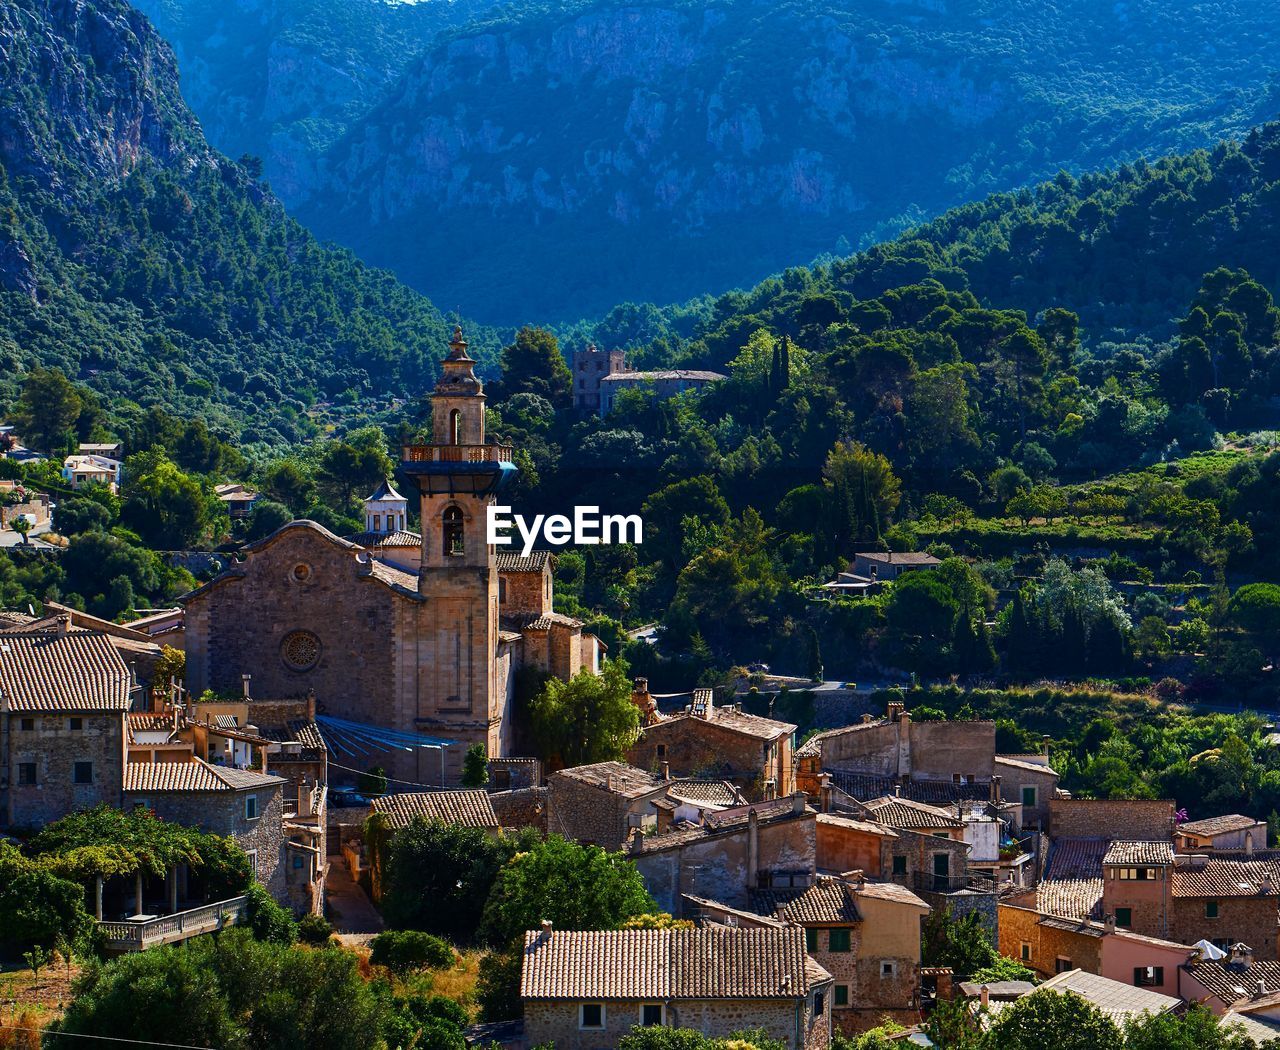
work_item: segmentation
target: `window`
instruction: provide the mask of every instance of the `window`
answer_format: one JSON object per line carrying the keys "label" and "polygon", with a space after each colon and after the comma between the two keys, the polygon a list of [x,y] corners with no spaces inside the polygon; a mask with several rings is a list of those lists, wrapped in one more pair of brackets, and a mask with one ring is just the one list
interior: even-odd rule
{"label": "window", "polygon": [[494,768],[490,767],[490,780],[493,790],[499,792],[506,791],[511,789],[511,770],[504,768]]}
{"label": "window", "polygon": [[444,511],[442,522],[442,553],[447,557],[464,555],[465,551],[463,520],[462,511],[456,506],[451,506]]}
{"label": "window", "polygon": [[34,718],[29,718],[25,717],[20,720],[20,727],[22,731],[30,732],[35,730],[35,722]]}
{"label": "window", "polygon": [[1117,927],[1129,929],[1132,925],[1132,909],[1127,907],[1117,907],[1115,910],[1115,920]]}
{"label": "window", "polygon": [[1163,973],[1163,967],[1154,966],[1136,967],[1134,971],[1134,985],[1138,987],[1157,987],[1162,985],[1164,980]]}
{"label": "window", "polygon": [[847,1007],[849,1004],[849,987],[846,985],[837,985],[834,987],[833,1006],[838,1007]]}
{"label": "window", "polygon": [[248,795],[245,799],[245,818],[249,820],[257,819],[259,815],[258,802],[258,797],[255,795]]}
{"label": "window", "polygon": [[580,1008],[580,1029],[604,1030],[605,1025],[605,1008],[603,1003],[581,1003]]}
{"label": "window", "polygon": [[1062,973],[1073,969],[1072,960],[1066,957],[1058,956],[1055,960],[1055,973]]}
{"label": "window", "polygon": [[1020,947],[1020,959],[1024,962],[1030,962],[1032,957],[1031,946],[1030,942],[1021,942]]}
{"label": "window", "polygon": [[1037,805],[1037,788],[1034,786],[1022,786],[1021,791],[1022,806],[1032,808]]}
{"label": "window", "polygon": [[1116,877],[1123,881],[1157,881],[1159,877],[1156,868],[1115,868]]}
{"label": "window", "polygon": [[372,531],[376,533],[381,532],[381,515],[376,513],[372,515]]}
{"label": "window", "polygon": [[68,720],[68,729],[71,731],[83,731],[83,719],[80,717],[70,717]]}
{"label": "window", "polygon": [[290,671],[304,672],[314,668],[319,661],[321,653],[321,644],[319,638],[309,630],[296,630],[288,633],[282,640],[280,650],[281,660]]}
{"label": "window", "polygon": [[645,1027],[660,1026],[664,1024],[664,1006],[660,1003],[645,1003],[640,1006],[639,1025]]}
{"label": "window", "polygon": [[460,427],[461,415],[460,410],[455,409],[450,412],[449,419],[449,423],[448,444],[457,445],[460,443]]}
{"label": "window", "polygon": [[32,786],[37,784],[37,767],[35,762],[24,762],[18,764],[18,784]]}
{"label": "window", "polygon": [[507,601],[507,579],[499,577],[499,602],[504,605]]}
{"label": "window", "polygon": [[661,743],[656,745],[656,754],[659,759],[666,759],[667,749],[666,745]]}
{"label": "window", "polygon": [[1219,902],[1215,900],[1210,900],[1205,902],[1204,909],[1205,918],[1210,919],[1215,919],[1219,917]]}
{"label": "window", "polygon": [[293,858],[292,867],[295,869],[301,869],[303,866],[303,858],[299,855],[295,854]]}
{"label": "window", "polygon": [[814,1007],[813,1012],[815,1018],[824,1016],[825,1010],[825,992],[819,991],[814,994]]}
{"label": "window", "polygon": [[851,934],[849,929],[831,929],[829,933],[829,950],[832,952],[849,952],[851,949]]}
{"label": "window", "polygon": [[880,976],[883,978],[889,978],[896,977],[897,973],[897,962],[890,960],[882,960],[880,964]]}
{"label": "window", "polygon": [[936,831],[932,833],[932,837],[942,838],[943,839],[950,839],[950,833],[946,831]]}
{"label": "window", "polygon": [[806,950],[810,952],[818,950],[818,932],[816,928],[806,928],[805,932],[806,946]]}
{"label": "window", "polygon": [[298,563],[292,568],[291,575],[296,582],[305,583],[311,578],[312,570],[308,564],[304,563]]}
{"label": "window", "polygon": [[93,783],[93,764],[89,761],[76,761],[73,765],[73,783],[77,785],[88,785]]}
{"label": "window", "polygon": [[246,851],[246,853],[249,863],[251,872],[256,879],[259,873],[258,866],[258,851],[255,849]]}
{"label": "window", "polygon": [[905,876],[907,873],[907,856],[903,855],[894,855],[892,859],[892,874],[895,876]]}

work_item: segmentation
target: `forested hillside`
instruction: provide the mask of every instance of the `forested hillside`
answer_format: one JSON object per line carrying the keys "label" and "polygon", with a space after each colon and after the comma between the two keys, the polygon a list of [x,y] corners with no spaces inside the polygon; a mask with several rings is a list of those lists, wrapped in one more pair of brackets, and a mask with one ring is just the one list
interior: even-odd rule
{"label": "forested hillside", "polygon": [[[340,250],[321,247],[256,179],[256,173],[213,152],[181,98],[171,51],[139,13],[118,0],[86,2],[15,0],[0,6],[0,402],[9,400],[25,372],[35,365],[57,366],[108,398],[116,418],[137,418],[147,405],[205,418],[218,431],[250,444],[278,445],[310,435],[309,407],[330,400],[353,403],[374,394],[414,397],[430,382],[449,327],[429,301]],[[472,332],[483,351],[484,333]]]}
{"label": "forested hillside", "polygon": [[946,4],[804,0],[647,0],[626,4],[580,0],[516,6],[444,35],[408,66],[402,79],[332,147],[299,218],[446,304],[487,319],[514,323],[591,316],[622,300],[667,302],[752,281],[825,252],[840,254],[960,203],[1052,176],[1060,167],[1079,172],[1200,146],[1276,115],[1271,12],[1246,0],[1195,3],[1143,0],[1119,5],[1088,0],[952,0]]}

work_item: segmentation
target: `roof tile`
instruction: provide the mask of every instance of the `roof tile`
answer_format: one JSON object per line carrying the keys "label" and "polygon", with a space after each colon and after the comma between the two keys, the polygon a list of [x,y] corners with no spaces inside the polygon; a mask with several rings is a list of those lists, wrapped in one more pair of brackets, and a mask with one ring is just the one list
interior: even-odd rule
{"label": "roof tile", "polygon": [[372,800],[372,812],[386,814],[390,828],[397,830],[405,827],[415,818],[467,827],[491,829],[500,827],[500,823],[494,811],[487,792],[480,790],[448,790],[443,791],[391,794]]}

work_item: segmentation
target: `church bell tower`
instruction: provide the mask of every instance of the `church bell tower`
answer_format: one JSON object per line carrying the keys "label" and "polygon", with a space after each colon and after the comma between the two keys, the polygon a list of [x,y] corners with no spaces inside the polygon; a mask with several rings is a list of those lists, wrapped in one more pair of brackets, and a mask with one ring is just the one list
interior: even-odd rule
{"label": "church bell tower", "polygon": [[418,606],[418,628],[412,662],[417,679],[417,711],[410,713],[420,733],[459,739],[462,743],[447,750],[447,764],[452,772],[459,768],[467,743],[484,742],[491,756],[504,754],[506,689],[495,668],[498,633],[498,579],[494,549],[487,541],[487,506],[516,473],[512,448],[487,441],[485,430],[485,396],[460,328],[456,327],[433,396],[431,444],[405,447],[400,472],[414,481],[420,493],[422,548],[418,590],[425,601]]}

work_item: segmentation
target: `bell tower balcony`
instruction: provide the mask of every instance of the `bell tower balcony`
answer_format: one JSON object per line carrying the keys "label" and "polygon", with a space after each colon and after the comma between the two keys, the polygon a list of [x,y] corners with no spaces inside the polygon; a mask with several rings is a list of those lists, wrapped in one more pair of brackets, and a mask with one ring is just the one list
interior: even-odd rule
{"label": "bell tower balcony", "polygon": [[400,471],[412,478],[423,495],[488,497],[496,494],[508,485],[518,472],[514,459],[514,446],[492,444],[431,444],[404,446]]}

